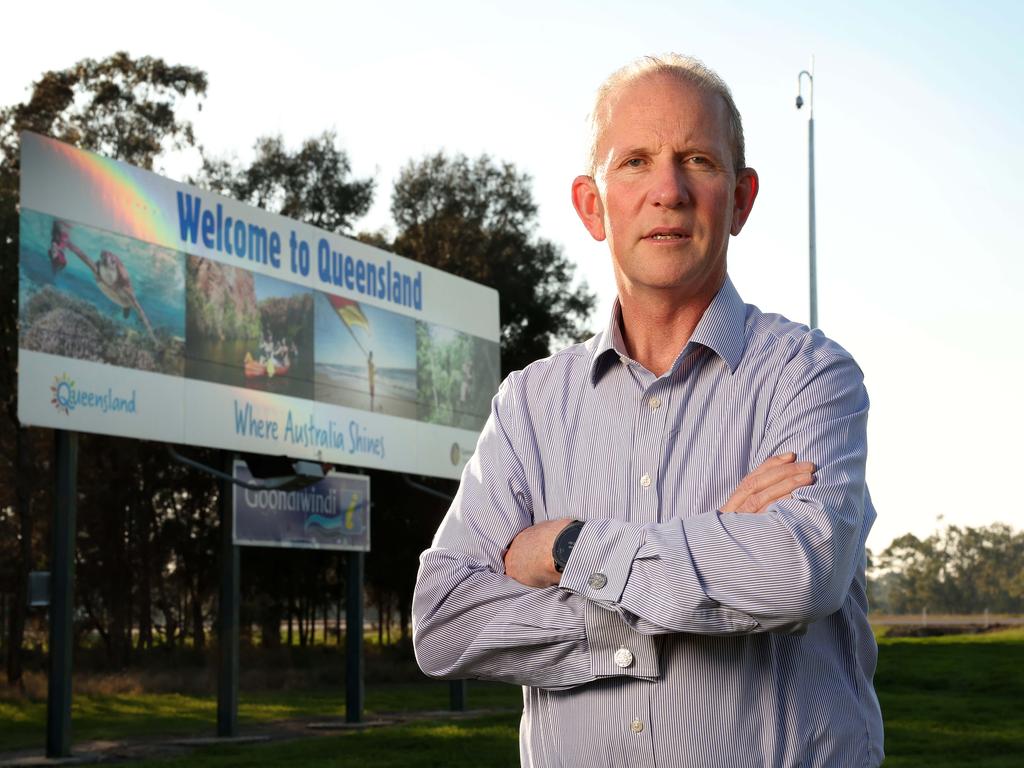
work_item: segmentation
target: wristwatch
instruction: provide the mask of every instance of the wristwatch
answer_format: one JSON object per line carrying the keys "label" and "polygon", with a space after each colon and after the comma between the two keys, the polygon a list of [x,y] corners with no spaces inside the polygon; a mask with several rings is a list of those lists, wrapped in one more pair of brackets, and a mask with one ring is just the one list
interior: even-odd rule
{"label": "wristwatch", "polygon": [[554,561],[555,569],[558,573],[562,573],[567,563],[580,532],[585,523],[577,520],[567,525],[559,534],[554,541],[552,549],[552,556]]}

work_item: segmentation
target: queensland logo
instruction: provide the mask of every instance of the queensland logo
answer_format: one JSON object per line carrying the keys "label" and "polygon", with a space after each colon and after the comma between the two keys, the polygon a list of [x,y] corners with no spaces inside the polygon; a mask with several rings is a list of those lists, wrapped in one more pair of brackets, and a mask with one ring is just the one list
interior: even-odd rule
{"label": "queensland logo", "polygon": [[124,396],[120,393],[116,394],[110,386],[104,390],[90,390],[79,388],[74,380],[65,373],[55,377],[51,389],[51,404],[60,412],[66,415],[77,409],[87,409],[98,410],[104,414],[114,412],[135,414],[136,410],[136,390],[132,390],[130,396]]}
{"label": "queensland logo", "polygon": [[54,379],[51,389],[51,404],[59,411],[67,415],[70,408],[70,392],[74,390],[75,382],[65,373]]}

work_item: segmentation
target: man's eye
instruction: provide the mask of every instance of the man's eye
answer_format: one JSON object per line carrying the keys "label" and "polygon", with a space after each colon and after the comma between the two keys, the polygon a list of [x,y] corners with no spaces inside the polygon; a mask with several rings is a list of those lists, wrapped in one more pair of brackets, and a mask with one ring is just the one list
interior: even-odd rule
{"label": "man's eye", "polygon": [[711,161],[708,157],[704,156],[697,155],[695,156],[691,156],[686,159],[686,161],[688,164],[700,166],[707,166],[711,165]]}
{"label": "man's eye", "polygon": [[637,168],[642,167],[645,162],[643,158],[631,158],[625,161],[624,166],[632,168]]}

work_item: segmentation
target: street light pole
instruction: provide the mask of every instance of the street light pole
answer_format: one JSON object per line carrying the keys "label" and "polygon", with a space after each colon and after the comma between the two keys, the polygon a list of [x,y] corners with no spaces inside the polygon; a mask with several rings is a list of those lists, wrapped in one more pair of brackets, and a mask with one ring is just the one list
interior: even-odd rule
{"label": "street light pole", "polygon": [[816,247],[815,198],[814,159],[813,80],[814,60],[812,55],[810,70],[802,70],[798,75],[798,94],[796,100],[796,106],[798,110],[803,106],[802,89],[803,76],[806,76],[809,82],[808,115],[808,147],[809,157],[808,164],[809,186],[809,286],[810,308],[810,328],[816,328],[818,324],[817,311]]}

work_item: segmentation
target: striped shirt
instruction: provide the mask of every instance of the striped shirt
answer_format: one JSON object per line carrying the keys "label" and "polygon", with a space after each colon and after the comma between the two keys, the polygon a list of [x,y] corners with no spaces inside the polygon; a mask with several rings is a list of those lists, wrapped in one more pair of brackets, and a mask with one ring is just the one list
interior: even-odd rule
{"label": "striped shirt", "polygon": [[[605,332],[512,374],[504,381],[450,510],[421,561],[414,600],[414,641],[419,665],[429,676],[498,680],[525,686],[520,745],[522,765],[553,768],[611,766],[808,767],[877,766],[882,760],[882,721],[872,681],[878,651],[865,612],[865,540],[875,515],[865,483],[867,397],[858,366],[846,351],[820,333],[744,304],[728,278],[669,371],[657,377],[626,355],[615,310]],[[503,575],[503,552],[518,532],[538,521],[568,517],[586,520],[557,588],[531,589]],[[719,512],[742,478],[767,458],[789,451],[817,465],[816,481],[758,515]]]}

